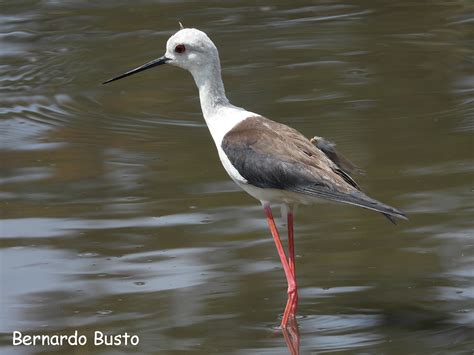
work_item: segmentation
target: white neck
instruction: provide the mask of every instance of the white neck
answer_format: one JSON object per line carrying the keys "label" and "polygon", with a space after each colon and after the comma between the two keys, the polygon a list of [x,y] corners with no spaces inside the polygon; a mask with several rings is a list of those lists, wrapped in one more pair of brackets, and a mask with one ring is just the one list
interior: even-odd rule
{"label": "white neck", "polygon": [[226,96],[221,74],[220,64],[218,59],[196,68],[189,70],[193,76],[199,91],[200,102],[204,118],[219,151],[222,138],[225,134],[237,124],[246,118],[255,114],[238,107],[232,106]]}
{"label": "white neck", "polygon": [[219,61],[215,62],[211,62],[206,65],[191,71],[199,91],[200,102],[203,114],[206,121],[217,113],[221,108],[231,106],[226,96],[223,81],[222,81],[220,65]]}

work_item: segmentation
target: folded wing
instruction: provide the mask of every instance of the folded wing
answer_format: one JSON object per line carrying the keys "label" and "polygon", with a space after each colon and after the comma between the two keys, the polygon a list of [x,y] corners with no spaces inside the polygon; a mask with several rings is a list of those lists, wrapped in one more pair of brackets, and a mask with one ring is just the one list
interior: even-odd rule
{"label": "folded wing", "polygon": [[393,222],[393,217],[407,219],[401,211],[373,199],[361,192],[358,186],[345,169],[342,169],[323,152],[299,132],[285,125],[272,121],[260,116],[248,117],[237,125],[224,136],[222,143],[222,148],[232,164],[241,175],[252,185],[262,188],[274,188],[312,196],[328,200],[350,204],[380,212]]}

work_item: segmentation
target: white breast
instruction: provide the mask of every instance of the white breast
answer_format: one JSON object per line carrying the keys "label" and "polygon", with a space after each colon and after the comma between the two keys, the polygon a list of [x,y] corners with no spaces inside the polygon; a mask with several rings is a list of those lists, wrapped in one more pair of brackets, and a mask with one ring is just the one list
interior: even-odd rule
{"label": "white breast", "polygon": [[240,185],[247,183],[247,180],[239,174],[239,173],[231,163],[227,157],[221,146],[224,135],[239,123],[249,117],[258,115],[243,109],[231,105],[221,108],[210,117],[205,117],[206,122],[216,146],[220,159],[226,171],[233,180]]}
{"label": "white breast", "polygon": [[250,112],[238,107],[229,104],[228,106],[221,106],[214,112],[212,116],[208,117],[204,116],[207,125],[209,129],[216,146],[220,147],[223,138],[227,132],[228,132],[239,123],[249,117],[258,116],[257,114]]}

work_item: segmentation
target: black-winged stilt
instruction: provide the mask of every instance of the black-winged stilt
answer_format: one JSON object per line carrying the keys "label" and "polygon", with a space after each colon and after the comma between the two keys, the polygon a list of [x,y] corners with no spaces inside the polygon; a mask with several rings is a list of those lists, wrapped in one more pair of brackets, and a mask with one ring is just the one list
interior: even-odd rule
{"label": "black-winged stilt", "polygon": [[[288,299],[280,326],[285,329],[289,320],[295,317],[298,300],[296,278],[293,221],[293,206],[300,204],[312,204],[321,199],[354,205],[382,213],[394,223],[395,218],[407,219],[404,213],[392,207],[375,200],[362,193],[356,183],[349,174],[353,166],[334,150],[332,144],[317,137],[311,141],[294,129],[266,118],[260,115],[232,105],[226,96],[222,79],[220,61],[217,48],[205,33],[196,29],[185,29],[180,30],[168,39],[165,55],[107,81],[104,84],[165,63],[180,67],[191,72],[198,88],[201,106],[204,118],[216,145],[219,157],[225,169],[232,179],[244,190],[261,202],[284,270],[288,285]],[[285,205],[287,213],[288,241],[288,257],[285,252],[272,213],[271,204]]]}

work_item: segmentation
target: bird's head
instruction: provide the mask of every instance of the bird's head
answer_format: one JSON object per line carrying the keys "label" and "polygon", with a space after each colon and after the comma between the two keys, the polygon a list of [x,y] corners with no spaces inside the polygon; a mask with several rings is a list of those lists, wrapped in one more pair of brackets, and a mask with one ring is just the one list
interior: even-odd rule
{"label": "bird's head", "polygon": [[199,30],[186,28],[179,31],[169,38],[167,42],[165,57],[169,59],[167,63],[192,71],[201,68],[218,59],[218,52],[215,45],[205,33]]}
{"label": "bird's head", "polygon": [[207,68],[215,68],[220,66],[217,48],[207,35],[203,32],[199,30],[191,28],[182,28],[168,39],[166,47],[165,55],[127,72],[104,82],[104,84],[123,78],[165,63],[180,67],[189,71],[194,75],[205,70]]}

